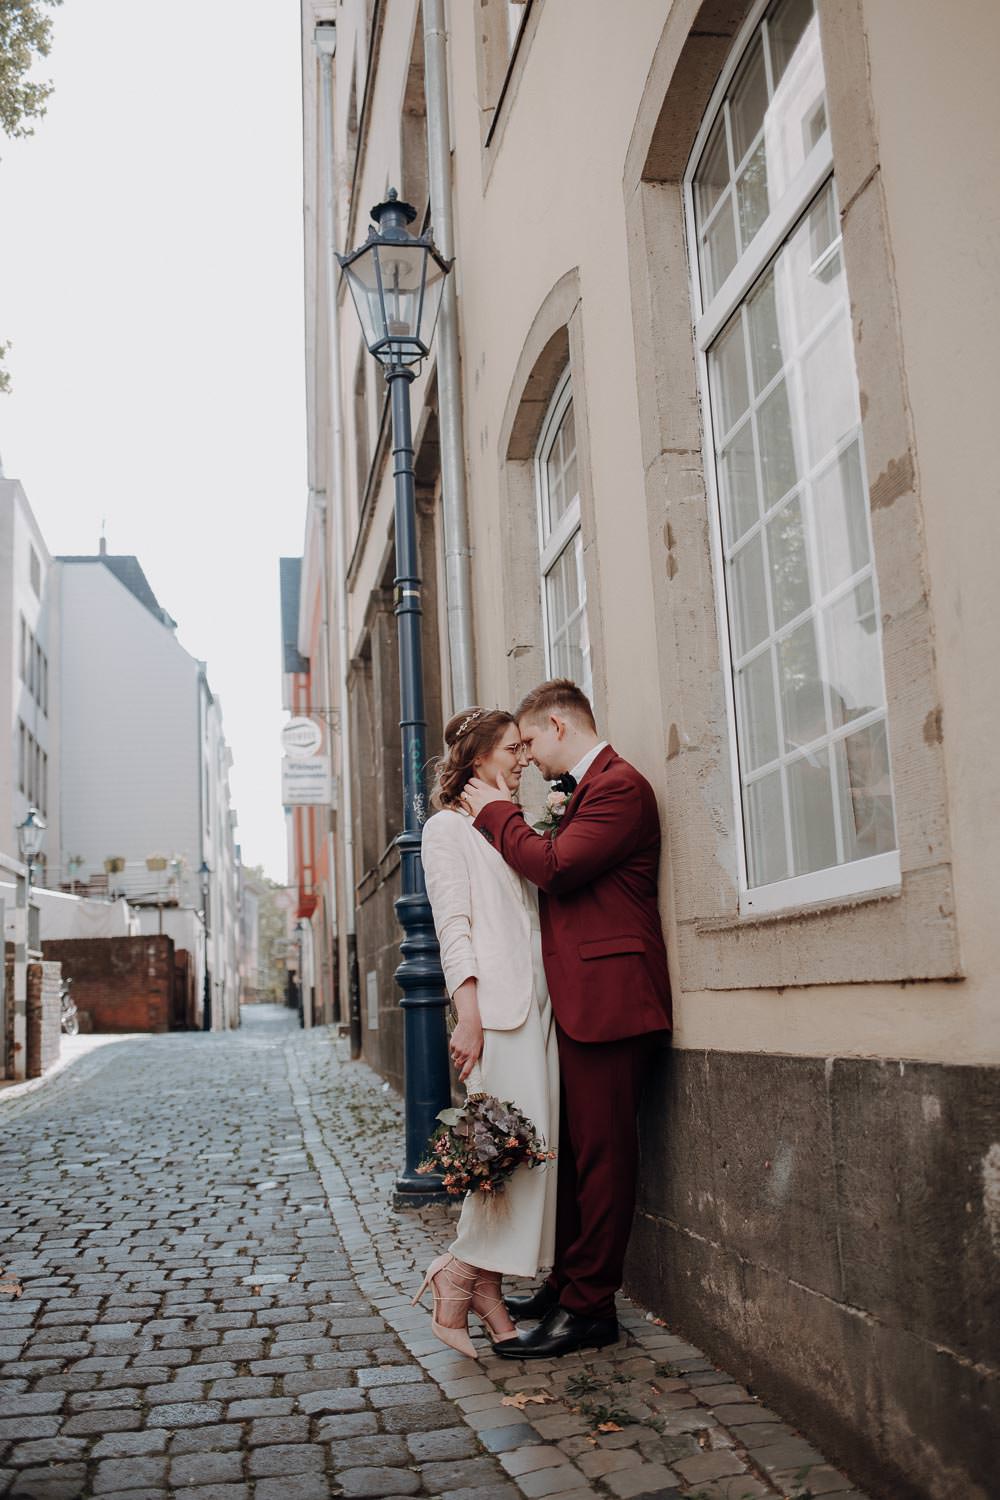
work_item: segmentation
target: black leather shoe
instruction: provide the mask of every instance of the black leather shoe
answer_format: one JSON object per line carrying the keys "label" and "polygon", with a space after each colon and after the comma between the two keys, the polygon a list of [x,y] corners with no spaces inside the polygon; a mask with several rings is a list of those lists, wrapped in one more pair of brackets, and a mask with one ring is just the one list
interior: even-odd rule
{"label": "black leather shoe", "polygon": [[558,1292],[546,1282],[529,1295],[523,1296],[508,1296],[504,1298],[505,1305],[510,1315],[516,1320],[543,1319],[558,1303]]}
{"label": "black leather shoe", "polygon": [[616,1342],[620,1335],[617,1317],[594,1319],[574,1314],[557,1305],[534,1329],[526,1333],[519,1333],[517,1340],[509,1339],[493,1345],[494,1352],[504,1358],[516,1359],[555,1358],[582,1348],[602,1347]]}

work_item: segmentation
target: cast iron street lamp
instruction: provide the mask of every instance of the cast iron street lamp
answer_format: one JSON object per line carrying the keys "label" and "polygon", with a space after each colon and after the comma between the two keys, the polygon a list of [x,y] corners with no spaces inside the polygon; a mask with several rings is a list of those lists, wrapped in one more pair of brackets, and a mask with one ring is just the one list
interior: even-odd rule
{"label": "cast iron street lamp", "polygon": [[451,1102],[444,1016],[448,1002],[420,855],[421,831],[427,813],[423,769],[426,762],[426,723],[424,713],[421,632],[421,582],[419,566],[409,386],[430,349],[447,274],[453,263],[440,257],[429,234],[414,237],[408,230],[417,213],[392,190],[387,200],[372,209],[368,239],[361,247],[339,260],[359,316],[368,350],[382,365],[391,396],[395,498],[395,593],[400,673],[403,798],[403,829],[396,840],[401,862],[401,894],[394,907],[403,930],[402,961],[394,975],[403,993],[400,1004],[404,1011],[406,1158],[403,1173],[397,1182],[397,1203],[420,1203],[443,1193],[439,1176],[417,1176],[416,1167],[436,1124],[437,1113]]}
{"label": "cast iron street lamp", "polygon": [[[30,806],[23,822],[17,826],[18,849],[22,862],[26,868],[23,896],[26,915],[26,933],[27,951],[37,951],[40,947],[37,909],[33,909],[31,904],[31,890],[35,874],[35,865],[41,850],[48,824],[40,815],[36,807]],[[21,894],[18,890],[18,901]]]}
{"label": "cast iron street lamp", "polygon": [[34,866],[41,849],[47,827],[45,820],[39,814],[36,807],[29,807],[25,820],[17,828],[18,847],[21,860],[27,866],[29,890],[34,877]]}

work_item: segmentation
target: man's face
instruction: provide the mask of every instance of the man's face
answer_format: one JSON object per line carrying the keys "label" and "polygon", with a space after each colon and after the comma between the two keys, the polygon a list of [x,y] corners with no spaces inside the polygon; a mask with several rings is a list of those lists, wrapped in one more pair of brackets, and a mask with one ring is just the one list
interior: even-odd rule
{"label": "man's face", "polygon": [[552,780],[569,770],[572,763],[567,760],[566,735],[566,725],[564,720],[552,716],[537,720],[526,717],[521,719],[518,726],[521,742],[528,756],[546,780]]}

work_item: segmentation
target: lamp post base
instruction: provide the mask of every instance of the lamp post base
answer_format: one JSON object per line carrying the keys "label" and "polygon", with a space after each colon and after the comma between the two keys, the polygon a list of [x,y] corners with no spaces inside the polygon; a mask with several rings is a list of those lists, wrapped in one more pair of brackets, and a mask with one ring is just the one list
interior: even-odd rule
{"label": "lamp post base", "polygon": [[439,1179],[421,1176],[415,1177],[409,1176],[404,1172],[397,1180],[391,1196],[391,1204],[394,1210],[417,1210],[432,1206],[444,1205],[456,1201],[441,1185]]}

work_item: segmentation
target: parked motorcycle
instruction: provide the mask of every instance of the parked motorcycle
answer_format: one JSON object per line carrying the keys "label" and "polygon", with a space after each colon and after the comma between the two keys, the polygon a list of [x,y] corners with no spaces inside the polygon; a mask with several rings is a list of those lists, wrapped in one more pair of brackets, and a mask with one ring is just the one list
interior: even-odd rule
{"label": "parked motorcycle", "polygon": [[61,1028],[63,1033],[70,1036],[75,1036],[79,1033],[80,1027],[78,1011],[72,996],[72,979],[66,978],[61,981],[60,988],[61,1010]]}

